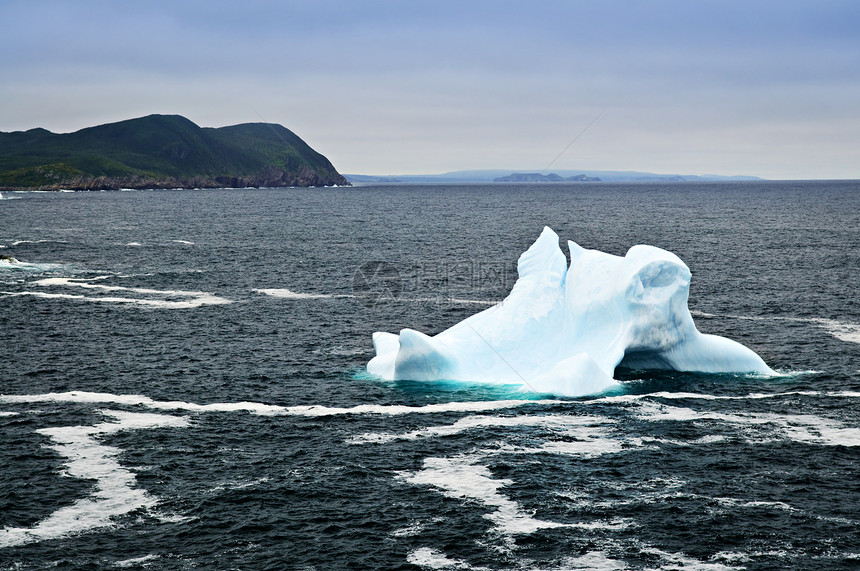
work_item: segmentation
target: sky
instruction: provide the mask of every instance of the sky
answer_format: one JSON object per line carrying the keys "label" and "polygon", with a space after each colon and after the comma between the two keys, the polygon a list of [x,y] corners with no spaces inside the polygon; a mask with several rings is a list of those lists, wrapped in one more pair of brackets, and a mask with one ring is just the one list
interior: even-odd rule
{"label": "sky", "polygon": [[182,115],[207,128],[258,121],[282,123],[330,159],[341,173],[386,175],[439,173],[464,169],[565,170],[636,170],[660,173],[750,175],[773,179],[860,178],[860,3],[855,0],[654,0],[552,1],[387,0],[231,1],[0,0],[0,132],[43,127],[58,133],[155,113]]}

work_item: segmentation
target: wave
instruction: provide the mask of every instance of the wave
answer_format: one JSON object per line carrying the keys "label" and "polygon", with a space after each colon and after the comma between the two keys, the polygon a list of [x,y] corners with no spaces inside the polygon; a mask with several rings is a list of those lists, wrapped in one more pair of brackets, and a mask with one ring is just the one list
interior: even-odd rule
{"label": "wave", "polygon": [[303,293],[297,292],[284,288],[275,288],[273,289],[254,289],[253,291],[273,297],[287,299],[329,299],[337,297],[349,298],[355,296],[347,295],[321,294],[315,293]]}
{"label": "wave", "polygon": [[425,458],[422,469],[414,472],[401,472],[397,474],[396,479],[415,485],[430,486],[436,488],[447,497],[474,500],[495,510],[483,516],[493,523],[496,531],[506,535],[529,534],[542,529],[551,528],[570,527],[566,524],[535,519],[523,511],[518,504],[499,493],[498,488],[513,484],[513,480],[503,479],[493,479],[488,467],[475,463],[481,457],[467,456],[460,456],[452,458]]}
{"label": "wave", "polygon": [[480,305],[491,306],[500,304],[502,300],[487,300],[447,297],[437,297],[399,298],[397,301],[412,303],[447,303],[469,305]]}
{"label": "wave", "polygon": [[[636,546],[641,552],[659,560],[661,569],[670,569],[678,571],[731,571],[745,569],[745,566],[738,567],[699,560],[681,553],[671,553],[640,544]],[[602,551],[590,551],[582,555],[566,558],[560,562],[561,566],[548,569],[542,566],[538,568],[549,571],[564,571],[568,570],[587,571],[623,571],[631,568],[627,562],[612,558]],[[476,567],[463,560],[450,558],[442,552],[428,547],[424,547],[408,552],[407,563],[426,569],[461,569],[469,571],[487,571],[487,567]],[[726,553],[718,553],[713,558],[726,560],[742,558],[745,562],[747,557]]]}
{"label": "wave", "polygon": [[31,240],[24,239],[14,241],[10,244],[12,247],[17,246],[23,244],[37,244],[48,243],[67,244],[68,242],[64,240],[45,239]]}
{"label": "wave", "polygon": [[[320,299],[355,299],[360,297],[352,294],[331,294],[299,292],[284,288],[259,288],[252,291],[273,297],[285,299],[303,300]],[[482,305],[491,306],[500,302],[493,300],[468,299],[448,297],[419,297],[417,298],[396,298],[395,301],[409,303],[446,303],[464,305]]]}
{"label": "wave", "polygon": [[469,430],[494,427],[537,426],[552,429],[569,431],[573,427],[587,426],[590,430],[600,424],[610,424],[616,421],[604,417],[560,415],[544,415],[540,416],[467,416],[450,425],[445,425],[421,429],[402,434],[370,433],[352,438],[351,443],[382,443],[397,440],[415,440],[419,439],[455,435]]}
{"label": "wave", "polygon": [[50,393],[30,395],[0,395],[0,402],[11,403],[35,403],[46,402],[67,403],[118,404],[130,406],[140,406],[160,410],[178,410],[201,413],[208,412],[246,412],[266,416],[280,415],[317,417],[342,415],[373,414],[395,416],[409,414],[432,414],[448,412],[480,412],[506,409],[530,405],[560,404],[569,401],[547,400],[520,400],[455,402],[434,404],[419,406],[397,405],[359,405],[352,407],[343,408],[320,405],[303,405],[288,407],[251,402],[199,404],[179,401],[157,401],[142,395],[122,395],[81,391],[72,391],[61,393]]}
{"label": "wave", "polygon": [[28,272],[48,272],[63,267],[63,264],[47,263],[34,263],[24,262],[9,256],[0,257],[0,271],[5,270]]}
{"label": "wave", "polygon": [[833,336],[842,341],[860,344],[860,324],[841,322],[836,320],[819,318],[811,318],[808,321],[817,325]]}
{"label": "wave", "polygon": [[782,316],[751,316],[727,314],[725,315],[719,315],[698,311],[691,311],[692,315],[709,319],[714,318],[722,318],[753,321],[783,321],[805,323],[815,325],[841,341],[860,344],[860,324],[851,322],[844,322],[833,319],[821,318],[809,318]]}
{"label": "wave", "polygon": [[160,559],[162,556],[155,554],[150,554],[139,557],[117,561],[112,564],[115,566],[121,568],[134,567],[132,568],[146,567],[151,563]]}
{"label": "wave", "polygon": [[484,571],[490,569],[485,567],[474,567],[462,560],[449,558],[444,553],[425,547],[410,552],[407,556],[407,562],[413,565],[429,569],[453,569],[478,570]]}
{"label": "wave", "polygon": [[580,402],[592,403],[632,402],[652,398],[691,400],[733,401],[748,400],[757,400],[779,398],[790,396],[803,396],[833,398],[855,398],[860,397],[860,392],[852,391],[791,391],[775,393],[751,393],[744,395],[714,395],[702,393],[674,392],[661,391],[649,393],[614,395],[585,400]]}
{"label": "wave", "polygon": [[764,433],[763,438],[749,439],[750,443],[758,444],[772,440],[785,439],[799,443],[851,447],[860,446],[860,428],[849,427],[838,421],[807,414],[743,413],[704,412],[684,407],[678,407],[652,402],[642,402],[635,414],[639,419],[651,422],[671,421],[678,422],[692,422],[715,421],[747,427],[763,427]]}
{"label": "wave", "polygon": [[159,290],[144,288],[136,288],[89,283],[92,281],[105,278],[101,276],[89,280],[58,277],[54,278],[48,278],[32,282],[32,285],[44,287],[71,287],[110,292],[126,292],[153,296],[183,298],[179,300],[130,297],[100,296],[91,296],[33,291],[15,292],[0,292],[0,294],[11,296],[29,296],[47,299],[69,299],[93,302],[128,304],[171,309],[180,309],[195,308],[207,305],[220,305],[234,303],[230,300],[207,292],[174,290]]}
{"label": "wave", "polygon": [[[612,403],[635,403],[651,398],[670,399],[729,400],[756,400],[798,395],[828,398],[860,398],[860,392],[850,391],[795,391],[767,394],[754,393],[740,396],[713,395],[698,393],[681,393],[659,392],[634,395],[617,395],[574,400],[538,399],[515,399],[488,401],[455,401],[416,406],[406,405],[380,405],[364,404],[351,407],[332,407],[324,405],[306,405],[284,406],[244,401],[239,402],[202,404],[180,401],[158,401],[142,395],[105,393],[82,391],[69,391],[56,393],[10,395],[0,394],[0,402],[11,403],[38,403],[43,402],[105,404],[139,406],[159,410],[178,410],[201,413],[212,412],[245,412],[265,416],[304,416],[313,417],[374,414],[388,416],[397,416],[409,414],[431,414],[455,412],[475,413],[511,409],[526,406],[560,405],[583,406]],[[603,421],[603,417],[587,416],[557,416],[569,422],[583,423]],[[532,422],[524,419],[530,417],[516,417],[512,420],[487,421],[483,420],[470,421],[479,425],[483,422],[494,422],[496,427],[505,423]],[[468,427],[468,421],[463,420],[459,427]],[[395,441],[403,436],[388,435]],[[545,424],[553,420],[542,420]]]}
{"label": "wave", "polygon": [[91,426],[65,426],[39,429],[35,432],[48,436],[53,443],[47,446],[64,458],[65,474],[77,478],[96,481],[92,494],[54,512],[45,519],[28,528],[10,527],[0,529],[0,547],[16,546],[88,531],[113,525],[113,518],[141,508],[151,508],[158,500],[135,486],[136,480],[134,473],[120,465],[115,458],[122,452],[117,448],[103,445],[98,442],[97,437],[122,431],[166,427],[185,427],[189,424],[187,418],[143,413],[134,413],[108,410],[101,413],[116,420]]}

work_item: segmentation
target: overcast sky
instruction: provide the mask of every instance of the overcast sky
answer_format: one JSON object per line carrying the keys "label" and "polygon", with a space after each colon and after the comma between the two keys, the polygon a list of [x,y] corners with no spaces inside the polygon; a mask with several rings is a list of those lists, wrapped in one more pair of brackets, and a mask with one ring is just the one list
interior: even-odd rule
{"label": "overcast sky", "polygon": [[[530,170],[603,169],[692,174],[745,174],[773,178],[860,178],[860,2],[816,0],[467,1],[377,1],[347,0],[210,2],[200,1],[0,0],[0,132],[42,127],[58,132],[155,113],[182,114],[203,127],[262,121],[284,124],[329,158],[341,173],[414,174],[485,168]],[[581,133],[579,140],[552,162]]]}

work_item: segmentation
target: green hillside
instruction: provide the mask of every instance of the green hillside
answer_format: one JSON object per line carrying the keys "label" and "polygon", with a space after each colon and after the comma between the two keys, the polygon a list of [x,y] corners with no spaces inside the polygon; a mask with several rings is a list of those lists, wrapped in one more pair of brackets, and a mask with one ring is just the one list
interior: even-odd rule
{"label": "green hillside", "polygon": [[55,134],[41,128],[22,132],[0,133],[0,190],[29,189],[51,190],[56,189],[183,188],[317,186],[344,185],[349,184],[324,156],[315,151],[291,131],[278,124],[252,123],[220,128],[201,128],[186,118],[174,115],[152,115],[145,117],[83,129],[70,134]]}

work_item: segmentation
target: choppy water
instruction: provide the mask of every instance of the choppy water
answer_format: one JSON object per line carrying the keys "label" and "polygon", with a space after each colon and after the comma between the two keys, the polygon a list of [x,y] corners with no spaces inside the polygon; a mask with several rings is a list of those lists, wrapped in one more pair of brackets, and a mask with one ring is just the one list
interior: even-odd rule
{"label": "choppy water", "polygon": [[[860,565],[860,184],[818,182],[648,185],[554,185],[26,194],[7,193],[0,203],[0,256],[0,266],[0,569],[134,569],[849,569]],[[411,327],[433,334],[505,296],[515,278],[516,259],[546,225],[585,246],[622,255],[632,244],[650,243],[677,253],[693,270],[690,305],[700,330],[743,341],[786,375],[776,378],[620,371],[624,392],[579,399],[530,394],[513,387],[378,381],[361,372],[372,353],[371,332]]]}

